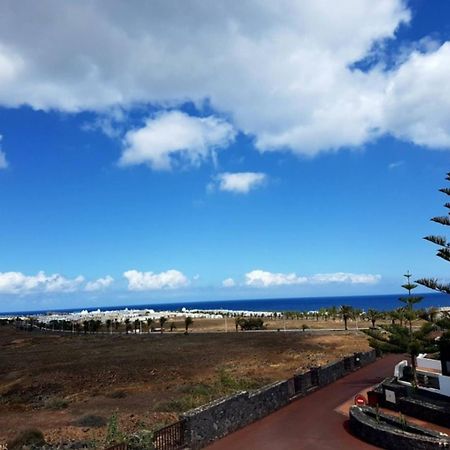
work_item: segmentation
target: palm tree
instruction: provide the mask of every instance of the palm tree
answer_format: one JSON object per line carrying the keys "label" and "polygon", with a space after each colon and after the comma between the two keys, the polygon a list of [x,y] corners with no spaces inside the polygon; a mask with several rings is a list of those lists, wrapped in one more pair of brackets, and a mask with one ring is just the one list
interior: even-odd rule
{"label": "palm tree", "polygon": [[154,319],[152,318],[147,318],[147,320],[148,332],[149,334],[154,324]]}
{"label": "palm tree", "polygon": [[102,325],[102,321],[100,320],[95,320],[94,323],[94,329],[95,333],[99,333],[97,332],[101,329]]}
{"label": "palm tree", "polygon": [[185,333],[188,334],[188,332],[189,326],[193,325],[193,319],[189,316],[188,315],[185,319]]}
{"label": "palm tree", "polygon": [[404,308],[398,308],[394,310],[389,312],[389,315],[391,319],[392,323],[392,325],[395,325],[395,321],[397,320],[400,322],[400,326],[403,326],[404,314],[405,313]]}
{"label": "palm tree", "polygon": [[107,319],[106,322],[107,331],[108,329],[111,334],[112,332],[112,321],[111,319]]}
{"label": "palm tree", "polygon": [[321,307],[323,308],[320,308],[318,313],[321,317],[323,319],[326,321],[328,320],[328,311],[325,307]]}
{"label": "palm tree", "polygon": [[128,318],[126,318],[124,322],[125,324],[125,328],[126,334],[128,334],[130,327],[130,319]]}
{"label": "palm tree", "polygon": [[374,309],[369,309],[366,314],[368,319],[370,320],[372,324],[372,328],[375,328],[375,324],[378,319],[379,319],[381,315],[380,312]]}
{"label": "palm tree", "polygon": [[338,310],[336,306],[333,306],[329,308],[329,313],[332,318],[333,321],[335,321],[338,314]]}
{"label": "palm tree", "polygon": [[353,307],[349,305],[342,305],[340,308],[339,313],[340,315],[344,321],[345,330],[348,330],[347,324],[348,320],[352,318],[353,316]]}
{"label": "palm tree", "polygon": [[161,331],[162,334],[164,330],[164,325],[167,321],[169,319],[165,318],[167,317],[161,316],[159,320]]}
{"label": "palm tree", "polygon": [[363,313],[362,309],[357,308],[353,308],[353,313],[351,318],[355,320],[356,326],[357,331],[358,329],[358,318],[360,318]]}

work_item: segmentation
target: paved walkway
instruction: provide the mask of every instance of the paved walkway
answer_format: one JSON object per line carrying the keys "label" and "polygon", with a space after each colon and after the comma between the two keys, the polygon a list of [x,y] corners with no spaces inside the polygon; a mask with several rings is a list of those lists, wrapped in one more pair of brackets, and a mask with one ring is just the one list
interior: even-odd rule
{"label": "paved walkway", "polygon": [[309,450],[346,449],[372,449],[377,448],[359,440],[350,434],[347,428],[347,422],[348,416],[345,414],[355,395],[382,381],[385,377],[393,375],[394,365],[405,357],[398,355],[389,355],[305,397],[295,401],[276,412],[214,443],[207,448],[211,450],[284,450],[305,449]]}

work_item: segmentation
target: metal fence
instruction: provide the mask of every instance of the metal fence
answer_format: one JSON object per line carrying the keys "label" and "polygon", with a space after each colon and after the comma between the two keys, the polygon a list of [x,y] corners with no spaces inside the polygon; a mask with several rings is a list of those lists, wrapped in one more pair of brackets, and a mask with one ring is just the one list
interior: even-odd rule
{"label": "metal fence", "polygon": [[128,448],[127,444],[123,443],[122,443],[107,448],[106,450],[127,450]]}
{"label": "metal fence", "polygon": [[182,421],[177,422],[158,430],[154,434],[154,445],[157,450],[180,450],[185,448],[184,432],[185,430],[185,423],[182,419]]}

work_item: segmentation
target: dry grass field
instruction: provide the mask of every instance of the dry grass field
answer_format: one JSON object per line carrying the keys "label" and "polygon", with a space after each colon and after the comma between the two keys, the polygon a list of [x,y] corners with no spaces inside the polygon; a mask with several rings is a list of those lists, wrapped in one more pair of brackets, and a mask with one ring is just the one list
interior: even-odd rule
{"label": "dry grass field", "polygon": [[101,441],[104,437],[108,420],[115,411],[122,429],[127,432],[149,429],[176,419],[178,413],[240,389],[251,389],[276,380],[284,379],[311,366],[328,362],[354,352],[368,350],[367,340],[364,335],[355,333],[322,334],[270,332],[266,333],[234,332],[234,321],[230,333],[210,333],[194,332],[186,336],[180,332],[155,333],[139,335],[54,335],[20,331],[4,326],[0,328],[0,444],[13,436],[18,430],[32,426],[41,429],[49,442],[73,439]]}

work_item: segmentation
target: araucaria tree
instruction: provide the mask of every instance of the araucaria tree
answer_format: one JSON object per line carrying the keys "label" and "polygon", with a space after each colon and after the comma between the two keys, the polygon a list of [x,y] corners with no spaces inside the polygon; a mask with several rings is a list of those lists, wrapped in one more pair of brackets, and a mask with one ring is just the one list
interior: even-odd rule
{"label": "araucaria tree", "polygon": [[409,323],[409,341],[407,348],[410,354],[413,379],[414,383],[417,384],[416,367],[416,359],[423,346],[414,336],[412,329],[412,321],[417,318],[417,312],[412,308],[424,298],[420,296],[415,296],[411,294],[414,289],[418,287],[418,285],[411,282],[411,275],[408,270],[404,276],[407,281],[401,286],[408,291],[408,296],[402,297],[399,300],[405,304],[404,310],[404,314]]}
{"label": "araucaria tree", "polygon": [[[450,375],[450,320],[447,314],[437,322],[443,333],[439,342],[439,347],[442,364],[442,373],[445,375]],[[450,262],[450,243],[445,236],[439,235],[431,235],[424,238],[438,246],[437,256],[445,261]],[[416,281],[418,283],[424,286],[439,292],[450,294],[450,283],[441,282],[436,278],[423,278]],[[434,217],[430,220],[444,226],[450,226],[450,211],[447,215]],[[450,196],[450,188],[446,187],[439,190],[445,195]],[[444,207],[450,210],[450,202],[445,202]],[[446,181],[450,181],[450,171],[446,177]]]}
{"label": "araucaria tree", "polygon": [[[424,238],[438,246],[437,256],[449,262],[450,262],[450,243],[445,236],[439,235],[431,235]],[[437,291],[450,294],[450,283],[444,283],[435,278],[423,278],[416,281],[417,283]],[[447,215],[434,217],[431,220],[439,224],[446,226],[450,226],[450,211]],[[446,187],[439,190],[443,193],[450,197],[450,188]],[[450,209],[450,201],[443,204],[448,209]],[[446,181],[450,181],[450,171],[446,177]]]}
{"label": "araucaria tree", "polygon": [[410,335],[412,335],[412,320],[416,319],[417,315],[413,308],[414,305],[420,302],[424,298],[421,296],[415,296],[411,294],[414,289],[418,287],[418,285],[411,282],[411,275],[408,270],[404,276],[407,280],[407,282],[401,286],[408,291],[408,296],[400,297],[400,301],[405,304],[404,311],[404,317],[409,321],[409,327]]}

